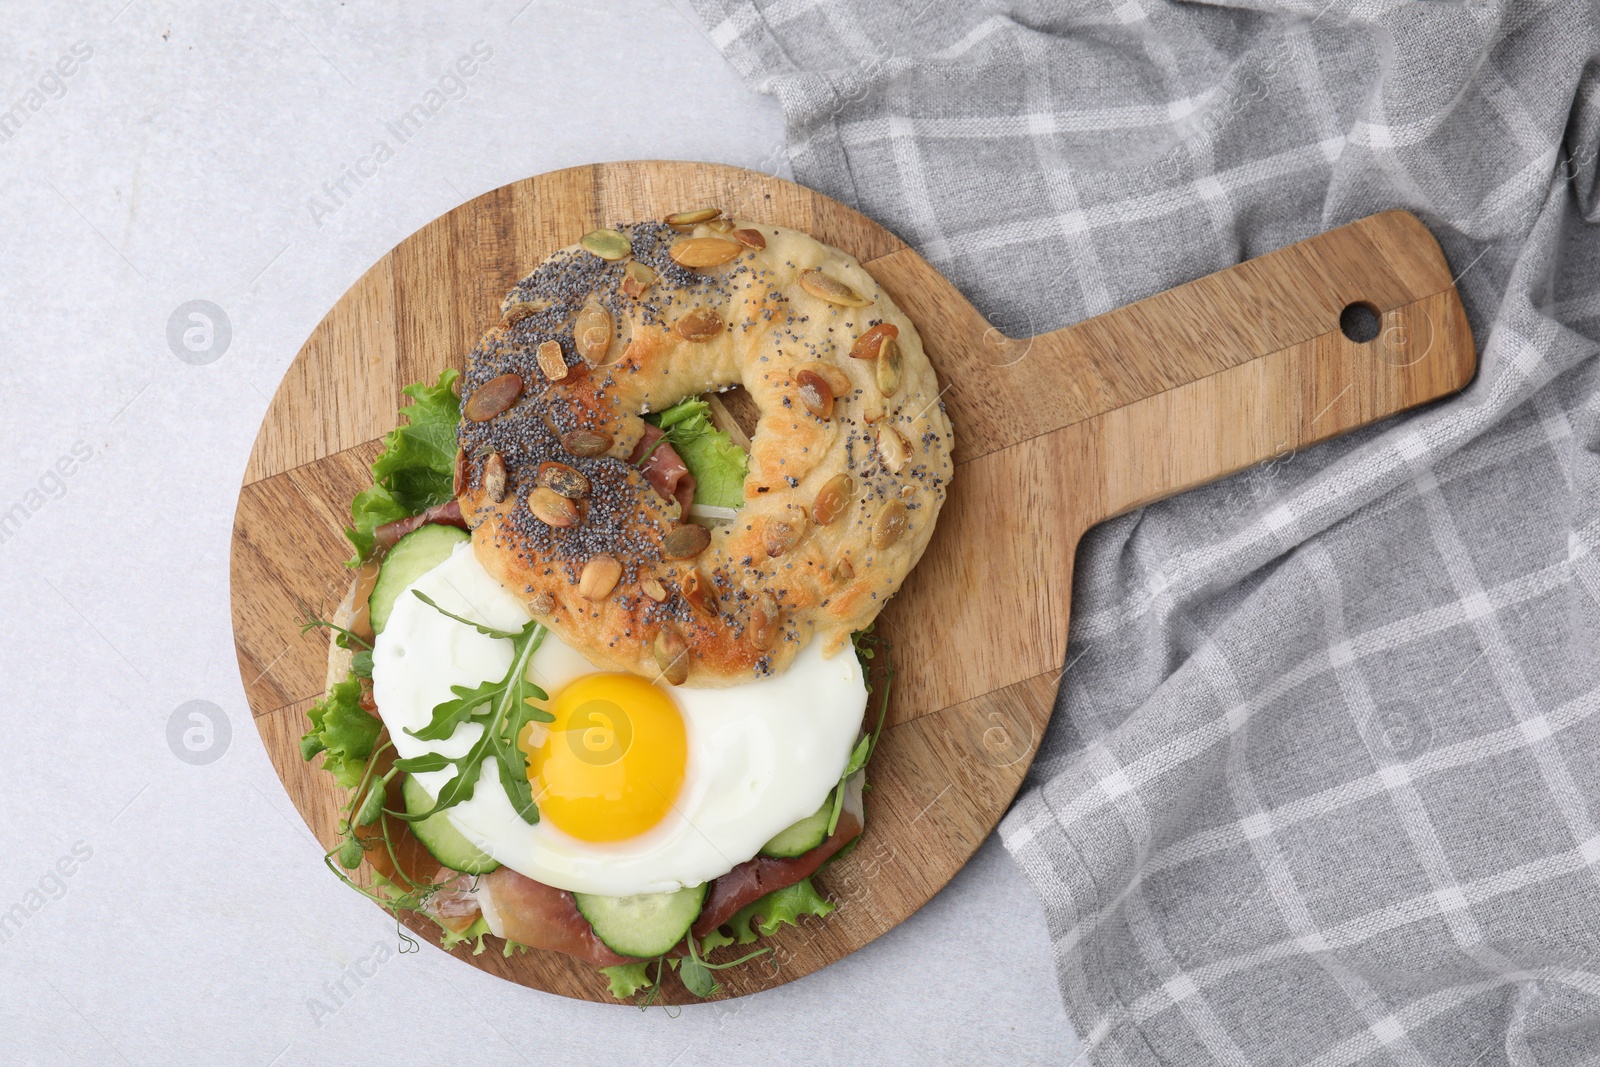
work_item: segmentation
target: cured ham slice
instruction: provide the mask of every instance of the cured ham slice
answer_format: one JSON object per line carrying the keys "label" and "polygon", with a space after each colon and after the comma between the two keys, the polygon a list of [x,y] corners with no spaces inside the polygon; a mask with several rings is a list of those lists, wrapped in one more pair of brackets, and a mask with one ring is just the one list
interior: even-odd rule
{"label": "cured ham slice", "polygon": [[730,920],[743,908],[769,893],[795,884],[812,874],[837,852],[861,833],[862,823],[859,814],[847,810],[842,812],[835,833],[814,849],[793,858],[777,858],[758,856],[737,866],[712,882],[701,912],[692,929],[695,937],[703,937]]}
{"label": "cured ham slice", "polygon": [[[630,457],[630,462],[640,465],[641,473],[664,499],[675,500],[680,504],[680,521],[686,521],[694,498],[695,478],[671,444],[666,442],[657,443],[663,435],[663,431],[646,422],[643,435]],[[641,466],[639,457],[645,457]]]}
{"label": "cured ham slice", "polygon": [[528,946],[561,952],[601,967],[630,962],[631,958],[618,955],[602,943],[578,910],[572,894],[537,882],[505,867],[500,867],[479,879],[474,895],[493,934]]}
{"label": "cured ham slice", "polygon": [[385,524],[376,528],[374,535],[376,546],[385,549],[391,547],[403,537],[421,526],[431,523],[456,526],[466,530],[468,526],[462,514],[458,500],[453,498],[445,503],[431,507],[419,514]]}

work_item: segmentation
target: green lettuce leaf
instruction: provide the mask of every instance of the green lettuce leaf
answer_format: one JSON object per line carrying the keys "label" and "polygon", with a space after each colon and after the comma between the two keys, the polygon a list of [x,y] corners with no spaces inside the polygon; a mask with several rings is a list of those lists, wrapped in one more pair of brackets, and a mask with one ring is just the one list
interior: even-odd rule
{"label": "green lettuce leaf", "polygon": [[389,522],[415,515],[452,497],[460,402],[452,390],[460,372],[450,367],[442,372],[435,384],[413,383],[401,391],[415,401],[399,410],[409,421],[386,434],[383,450],[371,466],[374,485],[358,494],[352,502],[352,526],[345,533],[357,551],[349,566],[357,566],[373,552],[375,528]]}
{"label": "green lettuce leaf", "polygon": [[653,979],[647,974],[647,968],[655,961],[640,961],[601,968],[601,973],[605,975],[609,981],[611,994],[618,999],[626,999],[639,990],[654,985]]}
{"label": "green lettuce leaf", "polygon": [[458,932],[440,924],[442,932],[440,947],[449,952],[459,945],[468,942],[476,942],[472,953],[477,956],[484,951],[485,945],[483,939],[490,934],[487,922],[481,914],[472,924]]}
{"label": "green lettuce leaf", "polygon": [[801,918],[808,915],[823,917],[835,910],[836,906],[818,893],[809,877],[790,886],[765,895],[738,912],[725,926],[733,930],[731,938],[718,929],[702,940],[700,952],[707,954],[721,946],[734,943],[742,945],[755,941],[758,936],[772,935],[785,924],[798,925]]}
{"label": "green lettuce leaf", "polygon": [[375,543],[374,532],[376,528],[389,522],[408,517],[410,513],[382,486],[375,485],[357,494],[352,502],[351,509],[354,526],[346,529],[345,534],[356,549],[356,555],[347,565],[357,566],[372,554]]}
{"label": "green lettuce leaf", "polygon": [[382,729],[382,722],[359,707],[360,680],[352,675],[332,687],[326,696],[307,712],[312,727],[302,738],[300,744],[302,757],[308,761],[319,753],[324,753],[324,768],[333,773],[341,788],[352,789],[360,784],[368,758]]}
{"label": "green lettuce leaf", "polygon": [[748,458],[745,452],[711,422],[708,403],[697,397],[690,397],[648,419],[664,431],[664,439],[673,446],[696,480],[694,501],[698,504],[738,509],[744,503],[743,486],[747,473]]}

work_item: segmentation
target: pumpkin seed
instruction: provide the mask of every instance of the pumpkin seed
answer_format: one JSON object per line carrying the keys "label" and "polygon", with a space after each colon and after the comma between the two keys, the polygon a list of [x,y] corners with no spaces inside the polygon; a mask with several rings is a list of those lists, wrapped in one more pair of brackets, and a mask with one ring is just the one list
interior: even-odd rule
{"label": "pumpkin seed", "polygon": [[611,343],[613,331],[613,321],[609,311],[594,305],[588,305],[578,312],[574,320],[574,344],[579,355],[592,367],[603,362]]}
{"label": "pumpkin seed", "polygon": [[718,597],[713,583],[703,577],[699,570],[695,569],[690,571],[682,583],[681,592],[686,602],[698,612],[710,619],[716,619],[719,613]]}
{"label": "pumpkin seed", "polygon": [[799,370],[795,377],[802,403],[811,414],[820,419],[827,420],[831,418],[834,404],[834,394],[827,381],[813,369]]}
{"label": "pumpkin seed", "polygon": [[568,369],[559,341],[551,340],[540,344],[536,351],[536,360],[541,370],[549,381],[558,381],[567,377]]}
{"label": "pumpkin seed", "polygon": [[621,575],[621,564],[614,558],[608,555],[598,555],[591,558],[584,566],[581,572],[578,587],[579,595],[591,601],[603,600],[613,591]]}
{"label": "pumpkin seed", "polygon": [[904,503],[897,499],[890,499],[880,509],[874,521],[871,534],[872,543],[875,548],[882,549],[888,548],[900,540],[909,525],[909,513]]}
{"label": "pumpkin seed", "polygon": [[860,335],[852,346],[849,354],[852,358],[869,360],[878,358],[883,345],[898,337],[898,326],[887,323],[879,323]]}
{"label": "pumpkin seed", "polygon": [[703,343],[721,335],[726,329],[726,324],[721,316],[711,309],[702,307],[691,310],[677,320],[674,327],[675,331],[686,340],[695,343]]}
{"label": "pumpkin seed", "polygon": [[676,227],[688,227],[717,218],[721,213],[721,209],[713,207],[707,207],[698,209],[676,212],[667,216],[665,222],[669,225]]}
{"label": "pumpkin seed", "polygon": [[748,248],[756,250],[760,250],[766,248],[766,242],[764,237],[758,230],[750,228],[732,230],[732,237]]}
{"label": "pumpkin seed", "polygon": [[466,490],[469,482],[470,462],[464,450],[458,448],[455,460],[453,476],[452,495],[458,497]]}
{"label": "pumpkin seed", "polygon": [[505,500],[507,485],[507,469],[504,458],[497,451],[489,455],[484,463],[482,478],[482,486],[485,493],[493,503],[499,503]]}
{"label": "pumpkin seed", "polygon": [[668,595],[667,591],[660,581],[654,578],[647,578],[640,583],[640,587],[646,596],[657,602],[664,602]]}
{"label": "pumpkin seed", "polygon": [[701,268],[717,266],[736,258],[744,249],[738,242],[721,238],[701,237],[687,239],[676,242],[669,251],[671,258],[681,266],[689,268]]}
{"label": "pumpkin seed", "polygon": [[690,651],[686,641],[674,625],[666,624],[659,630],[653,643],[653,654],[662,678],[672,685],[682,685],[688,677],[690,662]]}
{"label": "pumpkin seed", "polygon": [[892,339],[887,341],[881,346],[876,365],[876,380],[880,393],[886,397],[894,395],[901,385],[903,365],[903,359],[898,343]]}
{"label": "pumpkin seed", "polygon": [[710,530],[696,523],[685,523],[677,527],[663,537],[662,544],[662,555],[668,559],[686,559],[696,557],[710,545]]}
{"label": "pumpkin seed", "polygon": [[851,390],[852,384],[848,375],[836,365],[822,361],[807,361],[796,366],[795,371],[810,370],[826,381],[835,398],[843,396]]}
{"label": "pumpkin seed", "polygon": [[536,615],[549,616],[555,609],[555,599],[549,592],[539,592],[530,600],[528,605],[531,612]]}
{"label": "pumpkin seed", "polygon": [[539,305],[530,302],[520,301],[509,306],[503,314],[502,327],[512,326],[542,309]]}
{"label": "pumpkin seed", "polygon": [[876,429],[876,444],[880,459],[885,469],[891,473],[897,473],[905,466],[909,453],[909,447],[903,436],[891,426],[885,424]]}
{"label": "pumpkin seed", "polygon": [[815,268],[800,271],[799,280],[800,287],[812,295],[829,303],[849,307],[862,307],[872,304],[873,300],[858,293],[848,285]]}
{"label": "pumpkin seed", "polygon": [[627,236],[617,231],[608,229],[597,229],[585,234],[578,242],[581,247],[602,259],[609,261],[619,261],[629,256],[632,252],[631,242]]}
{"label": "pumpkin seed", "polygon": [[840,473],[829,479],[818,493],[812,507],[811,520],[818,525],[829,525],[843,513],[848,506],[854,490],[853,478],[847,473]]}
{"label": "pumpkin seed", "polygon": [[707,222],[707,228],[715,232],[724,233],[731,233],[734,227],[732,221],[726,218],[718,218]]}
{"label": "pumpkin seed", "polygon": [[637,301],[657,280],[656,272],[649,266],[636,260],[630,260],[625,264],[622,288],[624,294]]}
{"label": "pumpkin seed", "polygon": [[484,422],[506,411],[520,398],[524,388],[522,378],[515,374],[504,374],[491,379],[474,391],[463,407],[463,417],[474,422]]}
{"label": "pumpkin seed", "polygon": [[543,486],[568,499],[581,499],[590,492],[590,480],[577,470],[565,464],[548,460],[540,464],[536,474],[536,484]]}
{"label": "pumpkin seed", "polygon": [[768,651],[776,645],[781,629],[781,610],[775,600],[769,595],[763,594],[757,598],[751,613],[750,623],[746,631],[754,647],[761,651]]}
{"label": "pumpkin seed", "polygon": [[855,572],[853,565],[847,557],[841,557],[835,565],[833,572],[836,579],[843,581],[847,581],[854,578]]}
{"label": "pumpkin seed", "polygon": [[580,429],[569,432],[561,437],[562,446],[572,455],[583,457],[591,457],[603,454],[612,447],[613,441],[611,435],[601,431]]}
{"label": "pumpkin seed", "polygon": [[763,543],[769,557],[775,558],[784,554],[803,538],[805,531],[805,518],[803,512],[798,518],[791,520],[767,519],[763,529]]}
{"label": "pumpkin seed", "polygon": [[528,494],[527,505],[531,513],[542,522],[553,527],[564,528],[574,526],[578,520],[578,507],[573,501],[556,493],[547,487],[537,486]]}

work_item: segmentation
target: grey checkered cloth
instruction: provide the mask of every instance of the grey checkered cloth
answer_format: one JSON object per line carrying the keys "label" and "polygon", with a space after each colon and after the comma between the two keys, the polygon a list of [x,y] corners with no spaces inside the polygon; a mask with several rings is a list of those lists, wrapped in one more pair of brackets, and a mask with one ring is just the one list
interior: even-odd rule
{"label": "grey checkered cloth", "polygon": [[1071,4],[840,0],[696,0],[710,36],[753,87],[782,101],[796,179],[857,207],[907,238],[1012,336],[1052,330],[1379,210],[1403,206],[1423,217],[1456,268],[1482,358],[1479,377],[1460,397],[1121,518],[1096,529],[1080,549],[1068,658],[1056,716],[1001,836],[1044,900],[1063,997],[1094,1062],[1102,1064],[1600,1064],[1600,359],[1600,11],[1593,0],[1534,3],[1240,0],[1236,6],[1132,0]]}

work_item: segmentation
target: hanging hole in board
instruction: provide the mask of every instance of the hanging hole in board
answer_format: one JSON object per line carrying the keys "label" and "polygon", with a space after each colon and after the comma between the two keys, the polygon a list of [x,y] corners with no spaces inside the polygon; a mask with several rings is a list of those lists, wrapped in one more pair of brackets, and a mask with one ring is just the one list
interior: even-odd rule
{"label": "hanging hole in board", "polygon": [[1344,308],[1340,315],[1340,330],[1350,341],[1360,344],[1368,343],[1378,337],[1380,330],[1380,312],[1368,302],[1359,301],[1350,304]]}

